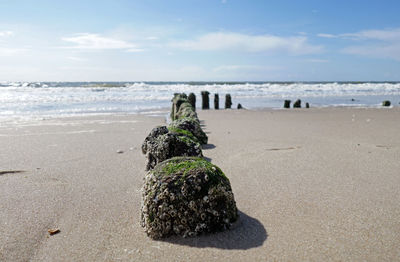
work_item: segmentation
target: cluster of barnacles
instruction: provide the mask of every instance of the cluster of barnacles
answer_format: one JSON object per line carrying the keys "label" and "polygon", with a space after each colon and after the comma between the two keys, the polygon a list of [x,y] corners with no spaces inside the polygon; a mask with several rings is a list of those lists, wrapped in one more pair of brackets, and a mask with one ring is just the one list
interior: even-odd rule
{"label": "cluster of barnacles", "polygon": [[[160,168],[151,171],[146,175],[144,185],[142,189],[142,209],[141,222],[147,233],[150,237],[156,239],[175,234],[185,237],[190,236],[195,236],[203,232],[213,232],[225,230],[237,219],[237,211],[234,197],[229,182],[227,178],[217,173],[213,175],[219,181],[208,181],[208,173],[211,170],[203,169],[192,170],[191,174],[182,179],[182,175],[181,171],[169,174],[163,170],[163,166],[167,165],[168,161],[160,164]],[[193,158],[189,161],[204,161],[206,160]],[[182,158],[182,161],[188,161],[188,158]],[[220,172],[216,168],[214,172]]]}

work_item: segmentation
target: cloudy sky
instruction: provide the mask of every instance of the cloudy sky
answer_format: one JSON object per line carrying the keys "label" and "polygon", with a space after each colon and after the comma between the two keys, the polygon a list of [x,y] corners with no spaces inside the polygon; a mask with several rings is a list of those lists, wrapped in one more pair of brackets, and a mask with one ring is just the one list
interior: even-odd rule
{"label": "cloudy sky", "polygon": [[158,0],[126,1],[118,0],[100,1],[40,1],[0,0],[0,81],[351,81],[400,81],[400,1],[380,0],[291,1],[285,0],[268,1],[220,0]]}

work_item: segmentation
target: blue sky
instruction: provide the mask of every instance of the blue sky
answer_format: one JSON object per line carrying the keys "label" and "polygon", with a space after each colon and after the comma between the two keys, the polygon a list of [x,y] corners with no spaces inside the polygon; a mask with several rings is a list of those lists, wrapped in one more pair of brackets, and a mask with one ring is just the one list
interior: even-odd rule
{"label": "blue sky", "polygon": [[321,1],[284,1],[195,0],[177,1],[158,0],[128,1],[113,0],[105,1],[12,1],[0,0],[0,81],[302,81],[400,81],[400,1],[351,0]]}

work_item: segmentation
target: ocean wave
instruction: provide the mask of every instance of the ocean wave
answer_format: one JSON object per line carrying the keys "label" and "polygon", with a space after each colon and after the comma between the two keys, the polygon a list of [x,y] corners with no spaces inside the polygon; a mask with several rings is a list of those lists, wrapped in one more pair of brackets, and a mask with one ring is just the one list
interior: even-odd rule
{"label": "ocean wave", "polygon": [[[239,102],[247,108],[281,107],[284,99],[295,99],[299,98],[320,107],[327,106],[367,106],[375,107],[379,105],[383,99],[393,99],[396,106],[400,100],[400,83],[396,82],[311,82],[181,82],[6,82],[2,81],[0,85],[0,116],[4,117],[21,116],[55,116],[81,114],[112,113],[135,113],[149,110],[156,111],[163,108],[169,108],[171,99],[174,93],[195,93],[198,98],[199,104],[201,99],[200,91],[209,91],[211,100],[216,92],[220,95],[220,102],[223,106],[225,94],[230,93],[235,103]],[[352,98],[357,98],[356,105]]]}

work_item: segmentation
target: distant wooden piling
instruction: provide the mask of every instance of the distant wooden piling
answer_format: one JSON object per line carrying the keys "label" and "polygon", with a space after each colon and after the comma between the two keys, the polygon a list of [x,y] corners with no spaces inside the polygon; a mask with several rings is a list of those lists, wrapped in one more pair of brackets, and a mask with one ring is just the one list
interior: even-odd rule
{"label": "distant wooden piling", "polygon": [[230,94],[226,94],[225,99],[225,109],[230,109],[232,105],[232,101],[231,96]]}
{"label": "distant wooden piling", "polygon": [[306,108],[310,108],[310,106],[308,102],[306,102]]}
{"label": "distant wooden piling", "polygon": [[190,93],[188,97],[188,100],[189,102],[192,106],[195,112],[196,110],[196,97],[194,93]]}
{"label": "distant wooden piling", "polygon": [[284,108],[290,108],[291,100],[285,100],[284,103]]}
{"label": "distant wooden piling", "polygon": [[209,94],[211,94],[207,91],[203,91],[201,92],[202,98],[202,107],[203,111],[205,109],[209,109]]}
{"label": "distant wooden piling", "polygon": [[301,108],[301,100],[299,99],[295,101],[293,105],[293,108]]}
{"label": "distant wooden piling", "polygon": [[218,110],[219,108],[219,96],[220,95],[216,94],[214,96],[214,109]]}
{"label": "distant wooden piling", "polygon": [[391,104],[391,102],[387,100],[386,100],[382,102],[382,106],[387,107],[389,107]]}
{"label": "distant wooden piling", "polygon": [[240,109],[238,110],[243,109],[242,105],[240,103],[237,105],[237,109]]}

